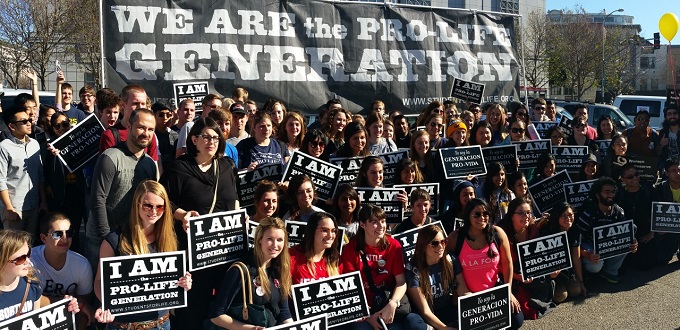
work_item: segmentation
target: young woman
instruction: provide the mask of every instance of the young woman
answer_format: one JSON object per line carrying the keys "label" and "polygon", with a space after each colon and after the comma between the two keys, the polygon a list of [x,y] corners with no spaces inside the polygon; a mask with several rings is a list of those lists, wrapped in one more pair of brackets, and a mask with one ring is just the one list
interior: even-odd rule
{"label": "young woman", "polygon": [[290,249],[292,280],[292,284],[304,283],[315,280],[331,277],[339,274],[339,247],[340,239],[336,239],[337,231],[337,224],[333,216],[325,212],[317,212],[310,217],[304,232],[304,239],[301,244],[295,246]]}
{"label": "young woman", "polygon": [[448,140],[442,148],[452,148],[470,145],[467,138],[468,127],[461,121],[453,122],[446,130]]}
{"label": "young woman", "polygon": [[600,177],[600,170],[599,172],[600,167],[597,158],[594,154],[588,153],[590,154],[586,155],[580,168],[577,176],[576,177],[577,181],[583,181],[596,179]]}
{"label": "young woman", "polygon": [[[36,310],[41,307],[41,295],[43,290],[40,286],[40,282],[30,261],[32,235],[23,231],[6,229],[0,231],[0,322],[5,321],[20,315]],[[69,303],[68,310],[75,314],[79,312],[78,303],[75,298]]]}
{"label": "young woman", "polygon": [[467,203],[475,197],[475,186],[470,181],[464,180],[455,186],[452,194],[454,201],[449,209],[444,214],[441,218],[445,231],[451,233],[457,227],[455,223],[456,219],[462,219],[464,210]]}
{"label": "young woman", "polygon": [[359,227],[359,221],[358,217],[361,206],[361,201],[357,192],[350,184],[343,184],[338,187],[333,197],[332,210],[333,210],[332,214],[336,215],[338,224],[345,228],[345,235],[348,238],[355,236]]}
{"label": "young woman", "polygon": [[278,188],[276,184],[268,180],[263,180],[257,183],[254,193],[254,205],[256,213],[250,219],[259,223],[262,219],[273,216],[276,212],[278,207]]}
{"label": "young woman", "polygon": [[70,130],[71,126],[69,119],[64,112],[60,112],[52,115],[50,120],[50,124],[47,131],[48,137],[48,141],[53,140],[61,136],[69,130]]}
{"label": "young woman", "polygon": [[[99,258],[129,255],[169,252],[178,251],[177,237],[175,233],[173,216],[171,212],[170,201],[164,187],[156,181],[146,180],[139,184],[132,198],[133,202],[128,223],[122,228],[108,234],[102,243],[99,254]],[[98,322],[107,323],[106,329],[132,329],[157,324],[156,329],[170,329],[169,309],[115,317],[111,315],[110,311],[99,308],[94,314]],[[187,272],[183,277],[179,278],[177,284],[188,291],[192,286],[192,276]],[[98,299],[102,298],[101,271],[98,267],[95,279],[95,287],[94,291]]]}
{"label": "young woman", "polygon": [[328,138],[326,136],[322,131],[317,129],[306,132],[302,141],[300,150],[305,153],[311,156],[324,160],[329,160],[324,155],[325,148],[328,142]]}
{"label": "young woman", "polygon": [[[488,204],[482,199],[474,198],[467,203],[463,215],[463,226],[448,236],[447,241],[447,250],[457,256],[461,263],[463,276],[467,287],[473,293],[495,287],[500,283],[507,283],[510,287],[512,293],[512,281],[513,267],[510,247],[507,235],[500,227],[493,225],[490,221],[490,210]],[[511,310],[511,330],[520,328],[524,320],[518,300],[511,294],[510,300]]]}
{"label": "young woman", "polygon": [[382,137],[386,139],[395,143],[395,147],[396,149],[395,129],[394,123],[390,120],[386,119],[384,122],[384,128]]}
{"label": "young woman", "polygon": [[564,144],[564,142],[566,138],[566,136],[564,132],[559,126],[555,125],[548,129],[547,133],[546,133],[548,137],[551,141],[551,145],[554,146],[558,146]]}
{"label": "young woman", "polygon": [[48,106],[42,103],[39,107],[39,113],[38,126],[42,128],[45,132],[50,132],[51,130],[51,117],[56,113],[56,109],[54,107]]}
{"label": "young woman", "polygon": [[513,262],[513,294],[519,302],[525,319],[537,319],[543,316],[556,306],[552,302],[554,293],[550,277],[551,278],[557,277],[558,272],[551,274],[549,279],[544,276],[536,278],[529,278],[524,281],[520,272],[519,261],[516,244],[530,240],[538,236],[538,228],[535,223],[531,206],[527,200],[520,198],[516,198],[510,202],[507,213],[504,217],[500,224],[507,235]]}
{"label": "young woman", "polygon": [[377,112],[371,112],[368,116],[366,122],[366,127],[368,130],[368,151],[373,155],[396,151],[398,146],[390,139],[385,139],[383,136],[383,132],[385,119]]}
{"label": "young woman", "polygon": [[272,322],[264,326],[255,327],[237,319],[235,317],[241,318],[240,312],[236,315],[227,315],[231,306],[244,303],[241,290],[242,284],[240,273],[236,267],[230,269],[226,273],[209,311],[210,319],[213,324],[222,328],[231,329],[262,329],[280,324],[293,322],[288,303],[291,291],[291,263],[288,246],[288,238],[284,221],[278,218],[267,217],[261,220],[255,232],[254,249],[247,254],[242,261],[248,268],[252,285],[252,294],[253,304],[264,307]]}
{"label": "young woman", "polygon": [[621,170],[621,166],[627,162],[626,157],[628,146],[628,139],[623,135],[617,135],[612,138],[607,154],[604,158],[603,165],[603,170],[602,175],[616,179],[620,178]]}
{"label": "young woman", "polygon": [[615,123],[611,117],[607,115],[601,117],[598,121],[597,130],[597,140],[611,140],[614,136],[618,134]]}
{"label": "young woman", "polygon": [[567,232],[568,242],[570,248],[572,263],[572,268],[560,271],[558,276],[553,279],[555,286],[553,300],[556,303],[561,303],[569,297],[576,297],[580,295],[586,295],[587,291],[584,285],[580,249],[580,236],[575,228],[572,228],[575,218],[575,211],[572,206],[565,202],[557,204],[551,211],[551,214],[547,224],[542,225],[540,229],[541,236],[545,236],[562,232]]}
{"label": "young woman", "polygon": [[457,310],[454,300],[458,296],[462,296],[469,293],[462,274],[462,268],[458,259],[453,255],[446,253],[446,241],[445,234],[439,226],[427,226],[419,229],[414,255],[406,265],[406,278],[408,286],[407,293],[416,310],[426,323],[438,330],[452,330],[457,328],[457,313],[451,312]]}
{"label": "young woman", "polygon": [[433,101],[428,105],[422,113],[418,116],[416,126],[422,126],[426,125],[429,121],[429,119],[432,114],[436,114],[443,115],[444,107],[442,103],[438,101]]}
{"label": "young woman", "polygon": [[[273,135],[277,135],[277,132],[281,126],[284,121],[284,119],[288,112],[284,105],[281,101],[272,99],[265,103],[264,108],[264,112],[270,115],[272,123],[273,131]],[[301,121],[302,125],[304,126],[304,121]]]}
{"label": "young woman", "polygon": [[412,214],[410,218],[403,221],[396,226],[392,232],[394,234],[400,233],[432,223],[435,220],[428,216],[432,203],[430,195],[426,190],[420,189],[415,189],[411,192],[410,199],[410,205],[412,210]]}
{"label": "young woman", "polygon": [[396,184],[415,184],[423,182],[423,177],[417,165],[412,159],[404,158],[398,163],[396,167],[396,172],[399,174],[396,178]]}
{"label": "young woman", "polygon": [[492,104],[487,108],[486,113],[486,120],[490,123],[491,127],[492,135],[492,140],[496,145],[501,143],[508,135],[507,131],[506,112],[505,108],[499,104]]}
{"label": "young woman", "polygon": [[331,153],[335,152],[345,144],[344,131],[345,127],[351,122],[352,115],[345,109],[340,108],[338,109],[331,110],[327,117],[327,121],[322,124],[322,130],[326,135],[329,142],[326,149],[326,153],[330,155]]}
{"label": "young woman", "polygon": [[513,117],[510,122],[509,134],[501,143],[501,145],[508,145],[512,142],[525,141],[529,139],[528,133],[527,131],[527,127],[524,121],[518,119]]}
{"label": "young woman", "polygon": [[253,135],[239,142],[236,147],[238,151],[239,169],[244,169],[253,170],[259,166],[273,164],[284,164],[288,159],[290,155],[287,147],[276,140],[272,138],[272,130],[273,124],[270,115],[266,113],[258,113],[253,120]]}
{"label": "young woman", "polygon": [[421,174],[423,174],[424,181],[429,181],[429,178],[433,176],[434,168],[432,153],[430,151],[430,134],[423,130],[419,130],[414,133],[411,140],[410,153],[409,152],[410,157],[417,165]]}
{"label": "young woman", "polygon": [[[381,158],[374,156],[370,156],[365,158],[359,170],[356,182],[356,187],[380,188],[383,187],[384,171],[384,163]],[[403,191],[395,195],[395,200],[402,202],[405,206],[408,202],[408,197],[405,191]]]}
{"label": "young woman", "polygon": [[440,148],[447,142],[447,138],[440,136],[444,128],[444,120],[442,115],[436,113],[427,117],[425,128],[431,139],[430,143],[430,147],[432,150]]}
{"label": "young woman", "polygon": [[593,153],[599,155],[598,148],[596,144],[586,135],[588,128],[587,122],[585,117],[581,116],[576,116],[572,122],[572,130],[573,134],[568,138],[565,144],[567,145],[582,146],[588,146],[588,152]]}
{"label": "young woman", "polygon": [[[360,271],[371,315],[364,321],[352,323],[348,326],[355,330],[364,330],[379,329],[378,317],[382,319],[389,329],[402,329],[423,330],[427,328],[421,317],[414,313],[402,314],[396,314],[399,303],[406,292],[405,272],[403,254],[401,244],[390,236],[386,236],[386,213],[379,207],[370,204],[363,206],[360,212],[360,227],[357,233],[343,249],[340,261],[343,273],[349,273],[355,271]],[[387,296],[388,300],[384,306],[376,305],[375,297],[383,292],[375,292],[368,283],[367,276],[371,276],[376,290],[389,290],[392,294]]]}
{"label": "young woman", "polygon": [[490,146],[493,146],[492,133],[490,124],[486,121],[481,121],[473,126],[470,132],[470,145],[480,145],[482,148]]}
{"label": "young woman", "polygon": [[476,125],[476,116],[470,111],[466,110],[462,112],[460,116],[461,120],[465,123],[467,127],[473,127],[473,129]]}
{"label": "young woman", "polygon": [[277,133],[278,140],[285,143],[290,153],[300,149],[302,145],[302,140],[306,133],[306,128],[303,117],[298,112],[289,112],[284,116]]}
{"label": "young woman", "polygon": [[513,192],[508,187],[506,179],[506,172],[504,166],[497,162],[493,162],[487,165],[487,174],[484,183],[480,188],[476,196],[483,198],[488,201],[490,208],[492,224],[498,224],[508,211],[508,205],[515,197]]}
{"label": "young woman", "polygon": [[529,185],[530,186],[537,182],[552,176],[555,174],[556,166],[556,161],[554,155],[550,153],[546,152],[539,156],[537,163],[536,170],[537,174],[534,178],[530,180]]}
{"label": "young woman", "polygon": [[370,154],[367,147],[367,138],[368,134],[364,126],[356,122],[350,122],[344,130],[344,136],[345,144],[333,155],[330,157],[350,157],[367,156]]}
{"label": "young woman", "polygon": [[286,200],[290,210],[283,216],[283,220],[292,220],[296,221],[307,222],[311,215],[317,212],[323,212],[323,210],[313,205],[317,199],[315,186],[311,179],[307,176],[302,174],[291,176],[288,188],[286,192]]}
{"label": "young woman", "polygon": [[[522,198],[528,201],[533,206],[533,200],[532,196],[528,193],[528,184],[526,176],[523,172],[519,171],[515,172],[508,176],[508,187],[511,189],[515,196],[515,198]],[[541,216],[535,208],[534,211],[534,217],[537,218]]]}

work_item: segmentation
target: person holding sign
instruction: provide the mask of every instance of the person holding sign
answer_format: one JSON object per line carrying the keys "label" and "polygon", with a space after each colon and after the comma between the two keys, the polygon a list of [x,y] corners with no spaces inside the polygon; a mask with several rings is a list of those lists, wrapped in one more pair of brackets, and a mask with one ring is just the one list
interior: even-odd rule
{"label": "person holding sign", "polygon": [[529,186],[532,186],[534,184],[552,176],[555,175],[556,167],[556,160],[553,154],[548,152],[545,152],[540,155],[537,161],[536,171],[537,173],[535,177],[529,181]]}
{"label": "person holding sign", "polygon": [[568,138],[565,144],[567,145],[582,146],[587,146],[589,152],[594,154],[599,155],[599,148],[593,140],[588,137],[589,129],[593,129],[587,125],[587,117],[578,116],[573,119],[572,123],[572,130],[573,134]]}
{"label": "person holding sign", "polygon": [[385,213],[380,207],[368,204],[363,207],[360,212],[360,227],[357,233],[343,249],[340,261],[342,272],[349,273],[357,270],[361,271],[361,276],[371,314],[365,321],[350,324],[350,328],[354,330],[366,330],[379,329],[379,318],[389,327],[382,330],[425,330],[427,326],[419,315],[412,313],[397,313],[406,290],[405,271],[403,253],[401,244],[390,236],[386,235],[387,226]]}
{"label": "person holding sign", "polygon": [[313,157],[326,161],[328,161],[328,157],[323,156],[325,148],[328,143],[328,139],[324,133],[317,129],[312,130],[307,132],[304,137],[300,149],[301,151]]}
{"label": "person holding sign", "polygon": [[[104,242],[102,242],[99,254],[100,258],[128,255],[135,255],[178,251],[178,243],[174,228],[174,222],[170,207],[170,201],[164,187],[155,181],[147,180],[139,184],[131,201],[133,201],[128,223],[122,228],[118,228],[107,235]],[[106,329],[128,329],[152,325],[164,330],[170,328],[169,311],[164,310],[113,317],[110,311],[98,308],[94,315],[98,322],[107,323]],[[102,270],[98,267],[94,283],[95,287],[94,291],[98,299],[102,300]],[[184,276],[178,279],[177,285],[188,291],[192,286],[192,276],[187,272]]]}
{"label": "person holding sign", "polygon": [[499,145],[509,145],[513,142],[518,141],[525,141],[529,140],[529,134],[528,136],[527,126],[525,122],[515,117],[510,119],[509,129],[510,133]]}
{"label": "person holding sign", "polygon": [[[619,269],[623,263],[626,256],[625,254],[619,255],[605,260],[601,260],[599,255],[594,253],[594,245],[593,228],[626,220],[623,209],[614,203],[614,198],[618,189],[617,183],[612,179],[608,177],[602,177],[595,182],[592,187],[589,200],[587,201],[579,215],[576,225],[582,237],[581,251],[582,259],[582,263],[585,270],[591,273],[597,273],[608,282],[613,283],[619,283]],[[630,246],[630,252],[637,252],[638,243],[635,238]]]}
{"label": "person holding sign", "polygon": [[[356,187],[380,188],[383,187],[384,171],[384,163],[382,159],[376,156],[370,156],[365,158],[361,165],[356,181]],[[405,206],[408,202],[408,197],[405,191],[402,191],[394,196],[394,200],[401,201]]]}
{"label": "person holding sign", "polygon": [[[274,217],[269,217],[261,220],[255,232],[254,249],[241,261],[247,266],[250,278],[252,292],[250,292],[253,304],[262,308],[267,316],[268,324],[249,324],[241,318],[241,307],[244,302],[241,290],[243,284],[239,269],[235,267],[230,268],[226,273],[209,311],[209,318],[213,325],[212,329],[256,329],[260,330],[280,324],[293,322],[288,303],[291,292],[291,261],[288,246],[288,238],[284,221]],[[239,310],[232,314],[231,310]],[[257,315],[251,315],[254,319]]]}
{"label": "person holding sign", "polygon": [[331,213],[338,217],[338,223],[344,227],[345,227],[345,235],[348,239],[356,235],[359,227],[359,211],[361,208],[361,200],[355,189],[350,184],[343,184],[338,187],[333,198],[332,208],[333,212]]}
{"label": "person holding sign", "polygon": [[442,220],[442,224],[446,232],[451,233],[456,227],[456,219],[462,219],[463,212],[467,203],[475,197],[475,186],[470,181],[464,180],[459,182],[453,190],[453,195],[454,200],[451,206],[443,215],[440,219]]}
{"label": "person holding sign", "polygon": [[444,126],[444,120],[442,115],[438,113],[433,113],[427,117],[426,121],[425,130],[429,135],[430,139],[431,139],[429,144],[432,150],[442,148],[444,145],[449,140],[445,137],[441,136]]}
{"label": "person holding sign", "polygon": [[453,302],[454,297],[470,294],[462,274],[462,270],[459,260],[453,255],[446,253],[446,239],[443,231],[439,226],[433,225],[424,227],[419,230],[414,255],[406,265],[406,277],[408,285],[407,292],[418,313],[424,319],[426,323],[438,330],[453,330],[456,326],[457,314],[452,312],[457,309]]}
{"label": "person holding sign", "polygon": [[339,148],[334,154],[331,154],[331,158],[338,157],[364,157],[370,155],[368,148],[366,148],[368,133],[363,125],[357,122],[349,122],[344,131],[344,145]]}
{"label": "person holding sign", "polygon": [[323,212],[323,210],[313,205],[317,200],[315,185],[309,177],[303,174],[297,174],[299,175],[294,175],[290,178],[288,188],[286,192],[286,200],[290,210],[283,216],[284,221],[291,220],[304,222],[306,223],[311,215],[317,212]]}
{"label": "person holding sign", "polygon": [[596,155],[589,152],[584,158],[583,162],[579,170],[579,172],[576,178],[577,181],[583,181],[592,180],[596,179],[600,177],[600,173],[599,168],[600,170],[599,162]]}
{"label": "person holding sign", "polygon": [[572,268],[560,271],[558,276],[553,279],[555,286],[553,300],[556,303],[561,303],[569,297],[585,296],[587,291],[584,285],[584,279],[582,271],[581,256],[580,250],[581,238],[575,227],[573,227],[575,211],[568,203],[565,202],[556,204],[551,211],[550,219],[546,222],[544,221],[539,223],[539,232],[541,237],[566,231],[571,254]]}
{"label": "person holding sign", "polygon": [[550,274],[550,278],[543,276],[536,278],[530,278],[523,280],[520,270],[519,258],[517,254],[517,244],[536,238],[538,235],[538,228],[534,222],[532,208],[527,200],[520,198],[516,198],[510,202],[507,213],[504,217],[500,224],[501,228],[507,233],[513,262],[513,294],[519,302],[525,319],[538,319],[553,309],[555,305],[552,301],[554,295],[554,291],[551,279],[557,277],[558,272]]}
{"label": "person holding sign", "polygon": [[[680,160],[676,158],[670,158],[665,161],[665,165],[664,169],[668,179],[655,187],[655,201],[666,202],[672,202],[676,203],[680,202]],[[657,259],[661,264],[666,264],[672,259],[680,244],[680,234],[670,233],[663,234],[658,234],[655,238],[657,241],[658,250]]]}
{"label": "person holding sign", "polygon": [[487,165],[487,174],[484,182],[478,189],[475,195],[483,198],[489,202],[490,210],[492,217],[492,222],[495,224],[499,223],[508,211],[508,205],[515,197],[514,193],[509,189],[506,179],[506,172],[504,166],[497,162],[493,162]]}
{"label": "person holding sign", "polygon": [[397,151],[397,147],[394,141],[383,137],[383,130],[385,122],[384,117],[377,112],[374,111],[369,114],[366,121],[366,126],[368,130],[368,151],[373,155]]}
{"label": "person holding sign", "polygon": [[[43,290],[40,286],[40,282],[37,278],[33,267],[29,259],[31,255],[31,249],[30,244],[32,239],[32,235],[24,231],[6,229],[0,231],[0,322],[4,321],[23,314],[36,310],[41,307],[41,295]],[[69,304],[68,310],[75,314],[79,312],[77,299],[73,298]]]}
{"label": "person holding sign", "polygon": [[293,284],[305,283],[311,281],[335,276],[339,274],[339,244],[342,239],[337,239],[337,224],[335,219],[332,215],[325,212],[317,212],[310,217],[305,227],[304,238],[301,244],[295,246],[290,249],[292,280]]}
{"label": "person holding sign", "polygon": [[[495,287],[499,284],[506,283],[512,288],[513,265],[508,238],[505,232],[500,227],[493,225],[490,221],[490,208],[484,200],[475,198],[467,203],[463,216],[464,226],[449,235],[447,239],[447,250],[457,256],[461,264],[463,276],[467,287],[473,293]],[[511,329],[519,329],[525,320],[518,300],[511,294],[510,300],[511,310]]]}
{"label": "person holding sign", "polygon": [[420,189],[414,189],[411,194],[410,201],[413,212],[410,218],[403,221],[394,228],[392,232],[394,234],[400,233],[432,223],[435,220],[428,216],[431,206],[431,199],[429,194],[426,190]]}
{"label": "person holding sign", "polygon": [[259,223],[262,219],[273,216],[276,212],[278,207],[278,186],[270,180],[261,180],[255,188],[254,197],[254,204],[256,213],[252,216],[251,220]]}
{"label": "person holding sign", "polygon": [[288,159],[290,155],[286,146],[278,141],[272,138],[272,119],[268,113],[258,113],[253,120],[253,136],[247,138],[238,143],[236,147],[239,153],[238,157],[239,161],[238,168],[243,169],[253,170],[261,165],[276,164],[284,164]]}
{"label": "person holding sign", "polygon": [[566,138],[566,136],[562,128],[561,128],[557,125],[555,125],[548,129],[546,133],[547,137],[550,139],[552,147],[553,146],[558,146],[564,144],[564,142]]}

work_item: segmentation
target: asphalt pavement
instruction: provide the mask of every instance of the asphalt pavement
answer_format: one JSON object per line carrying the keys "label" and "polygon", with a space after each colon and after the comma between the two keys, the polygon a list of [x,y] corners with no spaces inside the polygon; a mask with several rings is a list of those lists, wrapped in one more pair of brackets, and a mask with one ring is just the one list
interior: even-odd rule
{"label": "asphalt pavement", "polygon": [[623,273],[619,284],[611,284],[596,276],[587,281],[588,296],[582,299],[568,300],[539,320],[526,320],[522,329],[558,329],[562,330],[571,329],[649,329],[657,330],[674,329],[680,329],[680,263],[675,257],[670,264],[645,271],[630,269]]}

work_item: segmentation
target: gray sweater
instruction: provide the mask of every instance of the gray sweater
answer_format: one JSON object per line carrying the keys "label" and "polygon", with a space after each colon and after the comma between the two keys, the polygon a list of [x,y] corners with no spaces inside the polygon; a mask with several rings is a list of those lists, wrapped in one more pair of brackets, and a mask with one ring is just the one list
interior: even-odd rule
{"label": "gray sweater", "polygon": [[[11,202],[14,209],[18,211],[37,209],[39,207],[40,199],[39,191],[40,185],[44,181],[43,174],[42,161],[40,155],[40,147],[37,141],[27,136],[28,142],[26,143],[17,139],[13,136],[11,136],[0,143],[0,191],[8,190]],[[0,200],[0,205],[5,208],[5,206]]]}

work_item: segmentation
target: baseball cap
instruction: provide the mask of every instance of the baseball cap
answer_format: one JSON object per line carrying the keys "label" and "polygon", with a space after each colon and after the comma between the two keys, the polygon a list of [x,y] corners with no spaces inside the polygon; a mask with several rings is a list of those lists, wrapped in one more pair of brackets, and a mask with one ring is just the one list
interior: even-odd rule
{"label": "baseball cap", "polygon": [[244,106],[242,102],[236,102],[232,104],[229,109],[232,114],[242,114],[246,115],[247,113],[247,111]]}
{"label": "baseball cap", "polygon": [[166,103],[159,101],[158,101],[151,106],[151,110],[155,113],[163,110],[167,110],[172,111],[172,110]]}

